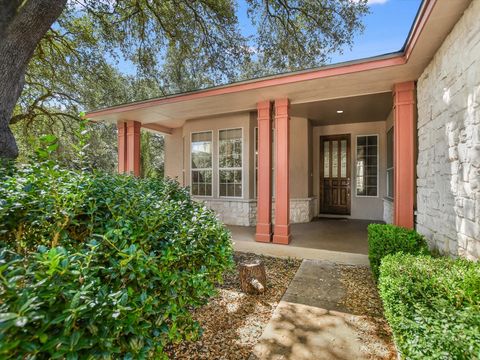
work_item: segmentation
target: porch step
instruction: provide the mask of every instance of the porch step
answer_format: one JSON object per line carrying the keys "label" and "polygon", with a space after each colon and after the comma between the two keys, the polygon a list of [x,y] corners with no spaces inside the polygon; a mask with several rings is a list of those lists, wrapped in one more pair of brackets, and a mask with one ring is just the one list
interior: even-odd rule
{"label": "porch step", "polygon": [[292,245],[281,245],[270,243],[263,243],[251,241],[236,241],[234,236],[232,239],[233,246],[236,251],[247,252],[279,257],[287,257],[304,259],[329,261],[336,263],[352,265],[369,265],[368,255],[352,253],[310,248],[294,246]]}

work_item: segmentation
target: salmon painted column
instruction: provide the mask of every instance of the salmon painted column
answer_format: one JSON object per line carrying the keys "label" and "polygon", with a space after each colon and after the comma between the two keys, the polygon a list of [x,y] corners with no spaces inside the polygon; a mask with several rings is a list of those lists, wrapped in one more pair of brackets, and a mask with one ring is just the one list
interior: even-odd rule
{"label": "salmon painted column", "polygon": [[393,93],[394,99],[394,224],[400,226],[412,229],[414,228],[415,166],[415,138],[416,134],[415,127],[415,85],[414,81],[395,84]]}
{"label": "salmon painted column", "polygon": [[117,126],[118,134],[117,132],[118,144],[118,172],[122,174],[123,173],[125,173],[126,169],[127,150],[126,141],[126,123],[121,121],[117,121]]}
{"label": "salmon painted column", "polygon": [[256,241],[261,242],[270,242],[272,238],[271,213],[271,202],[272,198],[271,181],[272,166],[271,159],[272,128],[271,109],[271,105],[270,101],[265,101],[257,103],[258,138],[258,162],[257,195],[257,214],[256,237]]}
{"label": "salmon painted column", "polygon": [[136,121],[127,121],[126,125],[127,131],[126,130],[127,137],[126,142],[127,146],[126,157],[126,168],[125,172],[132,174],[137,177],[140,176],[140,135],[141,123]]}
{"label": "salmon painted column", "polygon": [[275,132],[276,136],[275,141],[275,220],[273,242],[280,244],[289,244],[291,239],[289,219],[290,212],[289,205],[290,196],[289,195],[289,124],[290,120],[289,109],[289,99],[277,99],[275,102]]}

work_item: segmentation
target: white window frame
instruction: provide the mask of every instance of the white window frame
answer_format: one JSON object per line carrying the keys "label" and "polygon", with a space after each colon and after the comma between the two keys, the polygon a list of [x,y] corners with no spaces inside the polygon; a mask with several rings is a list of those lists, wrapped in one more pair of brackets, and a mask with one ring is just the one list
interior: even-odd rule
{"label": "white window frame", "polygon": [[[395,130],[393,126],[387,130],[386,135],[386,157],[388,153],[388,134],[391,130],[392,131],[393,139],[392,138],[393,144],[392,153],[393,159],[393,163],[391,167],[386,167],[386,199],[390,200],[394,200],[395,191],[394,187],[394,183],[395,179],[393,178],[392,184],[390,184],[389,177],[389,171],[393,169],[393,176],[395,172],[394,160],[395,162],[394,156],[394,152],[395,148],[394,141]],[[388,191],[391,186],[393,191],[393,196],[389,196],[389,191]],[[386,161],[387,163],[388,161],[388,156]]]}
{"label": "white window frame", "polygon": [[[379,192],[380,188],[379,179],[379,175],[380,153],[380,138],[379,134],[360,134],[355,136],[355,179],[354,183],[355,191],[355,197],[362,198],[379,198]],[[357,179],[358,175],[357,172],[358,150],[358,138],[361,137],[370,137],[374,135],[377,139],[377,173],[376,175],[377,181],[376,185],[377,189],[376,196],[368,195],[358,195],[357,190]]]}
{"label": "white window frame", "polygon": [[[244,127],[232,127],[230,128],[222,128],[217,130],[217,167],[216,172],[218,185],[217,188],[217,192],[218,198],[227,199],[244,199],[244,185],[245,181],[244,176],[244,154],[245,148]],[[237,130],[241,128],[242,136],[242,154],[241,152],[242,160],[242,164],[241,168],[224,168],[220,168],[220,132],[227,130]],[[241,187],[242,191],[241,192],[241,196],[220,196],[220,170],[237,170],[241,169],[242,176]]]}
{"label": "white window frame", "polygon": [[[214,172],[213,168],[214,162],[214,137],[213,130],[206,130],[202,131],[194,131],[190,133],[190,138],[189,157],[190,177],[189,181],[190,185],[190,193],[192,197],[199,198],[213,198],[214,190],[213,191],[214,185]],[[211,164],[211,168],[203,168],[194,170],[192,166],[192,146],[193,142],[192,140],[194,134],[200,134],[202,133],[211,133],[211,139],[212,147],[211,155],[212,159]],[[192,191],[193,185],[193,177],[192,175],[193,171],[197,171],[199,170],[210,170],[212,173],[212,182],[211,184],[212,188],[211,195],[194,195]]]}

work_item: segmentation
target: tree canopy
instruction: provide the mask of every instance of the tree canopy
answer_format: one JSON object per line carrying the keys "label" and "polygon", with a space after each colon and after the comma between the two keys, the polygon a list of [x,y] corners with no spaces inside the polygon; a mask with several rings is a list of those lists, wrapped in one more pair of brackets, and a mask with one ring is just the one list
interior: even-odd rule
{"label": "tree canopy", "polygon": [[[332,53],[339,52],[346,46],[352,45],[354,34],[363,30],[362,18],[368,11],[367,0],[242,0],[171,0],[163,1],[141,0],[116,1],[112,0],[32,0],[16,1],[0,0],[0,84],[5,84],[0,94],[0,157],[17,157],[17,151],[8,126],[15,123],[22,131],[36,124],[53,124],[65,129],[77,120],[80,111],[210,86],[280,72],[296,70],[324,64]],[[254,29],[249,36],[239,26],[240,8],[245,9]],[[126,75],[119,72],[116,64],[127,60],[136,71],[135,75]]]}

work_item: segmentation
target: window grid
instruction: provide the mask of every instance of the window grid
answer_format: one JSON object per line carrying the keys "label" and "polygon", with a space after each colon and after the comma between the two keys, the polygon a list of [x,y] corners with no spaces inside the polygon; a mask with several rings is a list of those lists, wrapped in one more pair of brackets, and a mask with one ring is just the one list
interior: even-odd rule
{"label": "window grid", "polygon": [[218,165],[219,197],[243,197],[243,172],[242,167],[243,163],[242,159],[243,143],[243,132],[242,128],[235,128],[233,129],[225,129],[219,130],[218,149]]}
{"label": "window grid", "polygon": [[393,158],[394,144],[394,128],[392,127],[387,133],[387,190],[387,197],[393,200],[394,196],[394,162]]}
{"label": "window grid", "polygon": [[363,135],[361,136],[357,136],[356,153],[356,195],[363,197],[378,197],[378,135]]}
{"label": "window grid", "polygon": [[210,197],[212,196],[212,177],[213,173],[212,162],[213,164],[212,155],[212,135],[212,131],[206,131],[202,132],[191,133],[191,191],[192,195]]}

